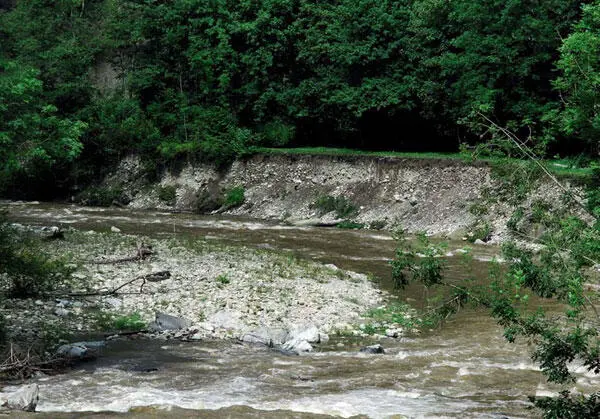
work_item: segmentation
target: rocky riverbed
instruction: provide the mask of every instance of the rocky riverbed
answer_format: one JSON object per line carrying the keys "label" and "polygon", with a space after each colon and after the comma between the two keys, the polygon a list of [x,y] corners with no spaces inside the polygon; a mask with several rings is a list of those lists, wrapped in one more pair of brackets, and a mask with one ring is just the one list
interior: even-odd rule
{"label": "rocky riverbed", "polygon": [[[212,338],[231,338],[266,344],[282,344],[289,341],[287,348],[293,350],[312,350],[308,344],[326,340],[330,333],[356,333],[362,316],[367,310],[382,304],[385,295],[365,275],[343,270],[334,266],[298,259],[291,255],[267,250],[224,245],[199,237],[181,237],[150,238],[123,234],[115,230],[107,233],[67,231],[64,239],[44,243],[44,249],[57,257],[67,255],[74,269],[70,283],[54,297],[3,301],[1,311],[6,319],[9,336],[19,341],[36,340],[42,335],[65,332],[79,337],[96,332],[116,332],[120,329],[151,329],[145,336],[162,339],[175,338],[193,340]],[[151,332],[157,312],[176,317],[183,322],[173,330]],[[143,259],[125,260],[137,254],[141,246],[152,251]]]}

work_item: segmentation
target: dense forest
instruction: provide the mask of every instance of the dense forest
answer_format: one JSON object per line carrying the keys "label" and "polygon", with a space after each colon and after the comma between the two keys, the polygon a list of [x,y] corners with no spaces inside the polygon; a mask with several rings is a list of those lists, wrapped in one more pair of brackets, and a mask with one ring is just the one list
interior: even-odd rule
{"label": "dense forest", "polygon": [[[183,156],[208,159],[221,164],[251,151],[253,146],[310,145],[348,147],[373,150],[456,151],[460,145],[494,140],[485,118],[510,129],[546,155],[583,154],[597,156],[600,125],[600,1],[562,0],[410,0],[209,0],[30,0],[0,2],[0,157],[1,165],[0,188],[10,193],[67,190],[75,183],[87,183],[103,169],[127,153],[140,153],[156,164]],[[11,187],[18,177],[19,188]]]}

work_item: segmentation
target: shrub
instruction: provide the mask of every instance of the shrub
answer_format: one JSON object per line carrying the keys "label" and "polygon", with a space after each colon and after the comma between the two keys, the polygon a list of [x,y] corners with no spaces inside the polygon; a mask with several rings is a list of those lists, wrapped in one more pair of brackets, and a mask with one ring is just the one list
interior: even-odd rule
{"label": "shrub", "polygon": [[118,330],[140,330],[146,328],[146,323],[142,319],[140,313],[132,313],[132,314],[116,317],[113,322],[114,328]]}
{"label": "shrub", "polygon": [[346,198],[342,196],[338,197],[334,197],[329,195],[317,197],[317,199],[310,207],[319,211],[320,215],[323,215],[335,211],[337,218],[349,218],[358,215],[358,208]]}
{"label": "shrub", "polygon": [[225,192],[224,204],[223,205],[224,209],[228,209],[232,208],[237,207],[243,204],[245,200],[245,188],[242,186],[237,186],[230,189]]}
{"label": "shrub", "polygon": [[80,204],[84,205],[106,207],[116,204],[119,205],[128,205],[129,200],[121,188],[105,187],[89,187],[78,196],[77,200]]}
{"label": "shrub", "polygon": [[467,236],[468,241],[472,243],[478,240],[485,242],[489,241],[491,239],[492,229],[488,222],[483,222],[479,221],[470,227],[470,232]]}
{"label": "shrub", "polygon": [[366,225],[362,223],[359,223],[347,220],[344,220],[336,225],[337,228],[344,229],[363,229]]}
{"label": "shrub", "polygon": [[31,297],[51,291],[58,284],[69,279],[73,269],[67,267],[65,261],[51,258],[39,250],[39,240],[28,234],[14,229],[4,220],[0,220],[0,275],[0,285],[8,296],[18,298]]}
{"label": "shrub", "polygon": [[217,276],[215,280],[217,282],[224,285],[230,283],[230,280],[227,274],[222,274],[218,276]]}
{"label": "shrub", "polygon": [[168,186],[159,187],[158,190],[158,198],[169,205],[173,205],[175,203],[176,197],[176,187],[172,185],[166,185]]}
{"label": "shrub", "polygon": [[381,230],[385,228],[386,224],[387,224],[385,220],[373,220],[369,225],[369,229],[374,230]]}
{"label": "shrub", "polygon": [[222,207],[222,200],[220,197],[216,197],[207,190],[202,190],[204,191],[198,192],[194,207],[195,211],[202,214],[205,213],[209,213],[218,209]]}

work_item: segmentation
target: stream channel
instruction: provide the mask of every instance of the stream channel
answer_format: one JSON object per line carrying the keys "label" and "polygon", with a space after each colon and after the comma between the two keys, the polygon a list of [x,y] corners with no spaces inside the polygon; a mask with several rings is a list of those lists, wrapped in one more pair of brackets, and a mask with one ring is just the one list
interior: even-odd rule
{"label": "stream channel", "polygon": [[[65,374],[39,378],[40,398],[38,409],[49,417],[79,417],[67,412],[102,412],[102,418],[117,415],[109,412],[123,412],[138,417],[317,417],[321,414],[349,417],[357,414],[375,418],[398,417],[533,417],[536,413],[528,409],[527,395],[548,395],[556,392],[530,360],[528,349],[524,343],[510,344],[503,339],[501,330],[484,311],[465,309],[447,321],[442,328],[396,339],[386,338],[380,342],[386,350],[385,355],[367,355],[357,350],[368,343],[334,337],[315,352],[298,356],[286,356],[271,350],[225,341],[184,342],[136,340],[110,342],[97,360],[83,364]],[[378,286],[391,290],[389,260],[393,256],[395,245],[388,232],[352,231],[332,228],[292,227],[273,222],[152,211],[88,208],[61,204],[4,203],[12,221],[30,225],[54,225],[85,230],[108,231],[115,225],[125,234],[141,234],[154,237],[188,234],[199,238],[252,247],[267,248],[293,253],[299,257],[337,265],[341,268],[374,275],[379,279]],[[485,275],[489,262],[499,250],[493,246],[475,246],[470,268],[478,275]],[[450,242],[447,276],[458,281],[464,275],[465,267],[456,249],[464,247],[465,242]],[[575,387],[587,393],[598,387],[597,379],[581,370]],[[400,300],[420,304],[422,288],[394,292]]]}

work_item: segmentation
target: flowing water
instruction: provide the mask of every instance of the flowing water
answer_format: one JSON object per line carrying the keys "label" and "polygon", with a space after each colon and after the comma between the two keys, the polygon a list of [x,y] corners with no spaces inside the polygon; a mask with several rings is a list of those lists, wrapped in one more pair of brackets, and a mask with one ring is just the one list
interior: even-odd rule
{"label": "flowing water", "polygon": [[[135,416],[189,417],[214,415],[218,417],[308,417],[318,414],[383,418],[398,415],[411,417],[530,417],[535,414],[528,409],[527,395],[553,395],[556,389],[549,385],[530,359],[526,345],[505,343],[501,330],[483,311],[463,310],[437,330],[395,340],[382,340],[386,355],[369,355],[357,352],[363,343],[347,338],[333,339],[317,352],[300,356],[285,356],[275,351],[227,342],[206,342],[196,343],[137,340],[109,342],[101,357],[66,374],[39,379],[41,400],[37,410],[48,412],[127,412]],[[260,221],[157,212],[86,208],[54,204],[6,203],[11,219],[25,224],[71,226],[77,229],[107,231],[114,225],[125,233],[163,236],[187,234],[221,242],[293,252],[298,256],[336,265],[342,268],[375,275],[381,279],[380,286],[390,289],[388,260],[393,257],[394,243],[388,233],[290,226]],[[459,281],[468,269],[480,276],[486,274],[487,264],[499,249],[487,246],[473,248],[474,259],[466,268],[456,250],[465,245],[461,243],[450,243],[448,258],[448,277]],[[589,393],[599,386],[598,380],[582,371],[574,387]],[[416,288],[398,292],[398,298],[419,304],[423,291]],[[129,410],[147,406],[158,407],[150,410]]]}

